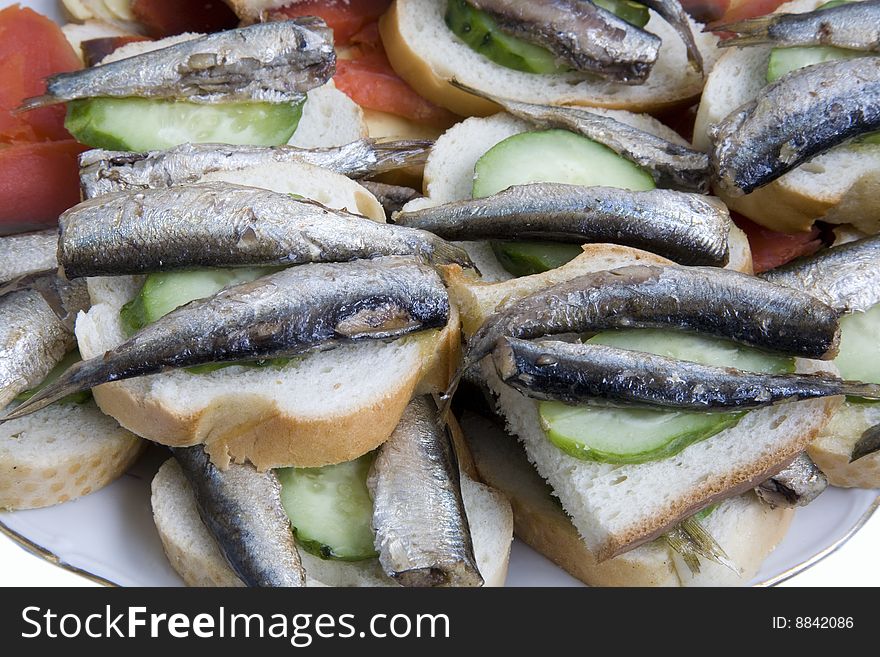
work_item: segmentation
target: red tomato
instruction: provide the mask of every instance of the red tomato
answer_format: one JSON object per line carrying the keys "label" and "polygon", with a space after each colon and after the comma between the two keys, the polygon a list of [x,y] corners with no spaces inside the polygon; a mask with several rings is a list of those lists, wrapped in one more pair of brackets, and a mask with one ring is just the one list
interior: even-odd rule
{"label": "red tomato", "polygon": [[0,235],[55,225],[60,214],[80,201],[77,156],[88,148],[69,139],[62,141],[13,144],[0,147]]}
{"label": "red tomato", "polygon": [[222,0],[133,0],[131,7],[136,19],[145,26],[149,35],[156,39],[187,32],[214,32],[236,27],[239,21],[234,12]]}
{"label": "red tomato", "polygon": [[798,257],[814,253],[823,246],[819,228],[815,226],[808,232],[790,234],[773,231],[757,224],[739,214],[731,212],[732,219],[747,235],[752,252],[754,271],[758,273],[778,267]]}
{"label": "red tomato", "polygon": [[269,20],[279,20],[304,16],[317,16],[323,19],[334,32],[334,39],[337,46],[348,45],[352,37],[359,32],[367,25],[376,21],[383,14],[391,4],[391,0],[305,0],[296,4],[269,12]]}
{"label": "red tomato", "polygon": [[698,21],[707,24],[717,23],[722,24],[766,14],[773,11],[787,0],[681,0],[682,7]]}
{"label": "red tomato", "polygon": [[53,21],[29,9],[14,5],[0,11],[0,143],[23,140],[68,139],[69,135],[63,127],[64,106],[55,106],[18,114],[13,112],[25,98],[45,93],[44,78],[52,74],[74,70],[81,67],[79,59],[60,29]]}

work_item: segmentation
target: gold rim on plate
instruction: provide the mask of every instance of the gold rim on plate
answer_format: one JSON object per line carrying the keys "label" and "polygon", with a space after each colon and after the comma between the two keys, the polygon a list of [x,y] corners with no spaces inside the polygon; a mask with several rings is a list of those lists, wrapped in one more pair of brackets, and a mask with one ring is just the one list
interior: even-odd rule
{"label": "gold rim on plate", "polygon": [[[880,495],[878,495],[866,511],[858,518],[856,522],[841,538],[804,561],[774,576],[752,585],[756,587],[770,587],[775,586],[805,571],[823,560],[838,550],[854,536],[855,536],[880,507]],[[26,551],[57,567],[80,576],[95,583],[110,587],[120,587],[117,583],[66,562],[52,551],[35,543],[23,535],[11,529],[0,520],[0,532],[8,537]]]}

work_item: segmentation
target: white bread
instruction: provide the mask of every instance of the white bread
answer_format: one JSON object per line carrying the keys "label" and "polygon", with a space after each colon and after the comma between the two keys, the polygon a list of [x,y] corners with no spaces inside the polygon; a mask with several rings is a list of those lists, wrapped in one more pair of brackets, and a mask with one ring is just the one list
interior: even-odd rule
{"label": "white bread", "polygon": [[[433,102],[463,116],[492,114],[498,109],[495,104],[451,86],[449,82],[454,79],[472,88],[519,101],[550,104],[579,105],[638,111],[654,111],[681,104],[699,96],[705,79],[687,64],[684,44],[676,32],[653,12],[645,29],[663,38],[659,57],[646,84],[629,86],[592,79],[586,80],[579,74],[540,75],[521,72],[497,64],[469,48],[449,30],[444,20],[447,0],[397,0],[380,20],[380,31],[385,49],[395,71],[421,95]],[[708,72],[716,59],[716,37],[710,33],[703,33],[701,25],[691,21],[691,28]]]}
{"label": "white bread", "polygon": [[89,494],[112,482],[130,467],[141,453],[144,442],[118,425],[115,420],[102,414],[93,401],[82,404],[55,404],[27,417],[0,424],[0,509],[26,509],[43,507],[61,503]]}
{"label": "white bread", "polygon": [[72,22],[83,23],[91,21],[99,21],[113,25],[129,33],[143,33],[143,26],[136,21],[131,9],[131,0],[61,0],[62,11]]}
{"label": "white bread", "polygon": [[[441,389],[459,351],[458,320],[454,312],[447,328],[384,344],[361,344],[309,355],[282,368],[229,368],[201,375],[180,371],[101,386],[93,392],[99,407],[135,433],[149,439],[175,445],[206,443],[214,461],[222,466],[232,458],[237,461],[250,460],[260,468],[288,465],[313,466],[353,459],[387,439],[415,391]],[[384,222],[384,212],[376,199],[360,185],[340,175],[303,163],[292,163],[207,175],[207,179],[249,184],[315,199],[332,208],[344,208]],[[124,340],[118,310],[136,294],[140,279],[131,277],[93,278],[88,283],[94,306],[78,318],[77,332],[83,357],[98,356]],[[327,86],[312,91],[306,105],[326,109],[304,115],[296,134],[302,144],[330,146],[362,137],[361,112],[334,114],[333,107],[337,102],[352,103],[343,94]]]}
{"label": "white bread", "polygon": [[[747,489],[806,448],[818,434],[842,400],[838,398],[804,401],[754,411],[746,415],[739,424],[699,443],[693,444],[674,457],[645,464],[617,466],[581,461],[562,452],[547,440],[538,416],[536,403],[500,382],[488,358],[481,365],[480,374],[496,397],[510,431],[523,442],[528,456],[542,476],[547,479],[589,547],[601,559],[613,556],[629,545],[653,536],[681,517],[717,498],[730,496],[733,489]],[[466,337],[501,304],[509,303],[541,287],[531,276],[508,283],[480,284],[452,269],[448,278],[454,300],[459,303]],[[540,283],[559,282],[583,273],[644,262],[648,254],[620,246],[611,251],[607,245],[587,245],[576,267],[561,268]],[[800,371],[833,370],[832,364],[798,360]],[[482,286],[503,288],[504,294],[476,294],[472,291]],[[628,500],[639,499],[639,507],[627,506]]]}
{"label": "white bread", "polygon": [[101,38],[125,36],[131,36],[132,33],[116,25],[99,20],[89,20],[83,23],[67,23],[62,27],[62,31],[82,63],[84,61],[82,50],[82,42],[88,40]]}
{"label": "white bread", "polygon": [[845,402],[831,419],[808,449],[809,455],[826,475],[830,484],[838,487],[880,488],[880,452],[876,452],[851,463],[849,462],[853,447],[866,429],[880,424],[880,404]]}
{"label": "white bread", "polygon": [[259,19],[262,13],[270,10],[297,4],[304,0],[224,0],[233,10],[239,18],[249,21],[254,21]]}
{"label": "white bread", "polygon": [[[452,127],[438,139],[425,165],[423,189],[424,197],[413,200],[405,206],[404,210],[414,210],[471,198],[475,163],[491,148],[508,137],[533,129],[528,123],[505,113],[501,113],[485,118],[471,117]],[[678,134],[649,115],[632,113],[625,111],[595,109],[599,113],[681,145],[687,144]],[[462,244],[468,251],[481,273],[484,282],[506,281],[513,278],[499,263],[486,242],[468,242]],[[748,273],[752,272],[751,253],[746,235],[738,228],[732,225],[729,239],[731,255],[728,268]]]}
{"label": "white bread", "polygon": [[[216,543],[199,516],[192,491],[177,462],[170,458],[159,470],[153,480],[151,500],[155,523],[172,566],[189,586],[242,586],[242,583],[226,563]],[[471,530],[477,562],[487,586],[503,586],[506,576],[513,522],[509,504],[503,495],[462,474],[462,492]],[[360,562],[325,561],[301,550],[308,586],[394,586],[393,581],[384,574],[376,559]]]}
{"label": "white bread", "polygon": [[[816,219],[836,224],[849,223],[870,234],[880,231],[880,206],[876,202],[880,189],[880,145],[868,144],[841,145],[811,160],[766,186],[744,196],[723,198],[730,208],[773,230],[792,232],[808,230]],[[737,107],[754,99],[766,85],[767,64],[771,48],[767,45],[741,48],[732,48],[719,59],[706,84],[697,116],[694,133],[695,147],[707,151],[710,146],[708,132],[710,126],[721,121]],[[800,13],[813,10],[826,0],[798,0],[783,5],[776,11],[781,13]]]}
{"label": "white bread", "polygon": [[699,575],[692,574],[680,557],[661,540],[652,541],[611,559],[599,562],[583,540],[546,483],[529,463],[521,447],[495,423],[473,413],[465,413],[460,421],[482,480],[508,495],[513,507],[516,536],[550,559],[573,576],[591,586],[728,586],[743,585],[754,577],[763,561],[785,535],[794,513],[791,509],[773,509],[761,503],[750,493],[725,500],[701,523],[726,552],[741,572],[737,573],[701,558]]}

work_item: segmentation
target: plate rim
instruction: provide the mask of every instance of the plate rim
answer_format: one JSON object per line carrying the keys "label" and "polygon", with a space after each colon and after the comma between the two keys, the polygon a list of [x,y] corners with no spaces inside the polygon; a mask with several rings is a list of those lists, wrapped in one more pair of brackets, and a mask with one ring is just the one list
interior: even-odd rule
{"label": "plate rim", "polygon": [[[753,588],[766,588],[773,587],[809,569],[837,551],[858,533],[880,508],[880,494],[878,494],[869,506],[843,536],[805,560],[774,576],[753,584]],[[36,543],[0,520],[0,534],[7,537],[27,552],[57,567],[105,587],[121,587],[123,586],[109,579],[69,563],[49,549]]]}

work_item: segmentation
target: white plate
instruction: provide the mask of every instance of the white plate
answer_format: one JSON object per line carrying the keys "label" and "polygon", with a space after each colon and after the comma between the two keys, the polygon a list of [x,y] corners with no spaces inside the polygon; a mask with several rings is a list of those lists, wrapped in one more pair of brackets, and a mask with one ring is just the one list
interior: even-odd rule
{"label": "white plate", "polygon": [[[179,586],[183,584],[166,559],[153,521],[150,506],[150,481],[158,466],[168,455],[167,451],[154,447],[132,470],[110,486],[78,500],[47,509],[0,513],[0,531],[37,555],[103,583],[131,586]],[[813,565],[846,542],[867,520],[878,506],[877,491],[829,489],[810,506],[798,510],[791,528],[785,539],[766,561],[752,585],[776,584]],[[521,542],[514,541],[507,584],[511,586],[577,586],[579,582]],[[31,0],[20,3],[60,21],[61,17],[56,0]],[[0,0],[0,8],[14,3]]]}

